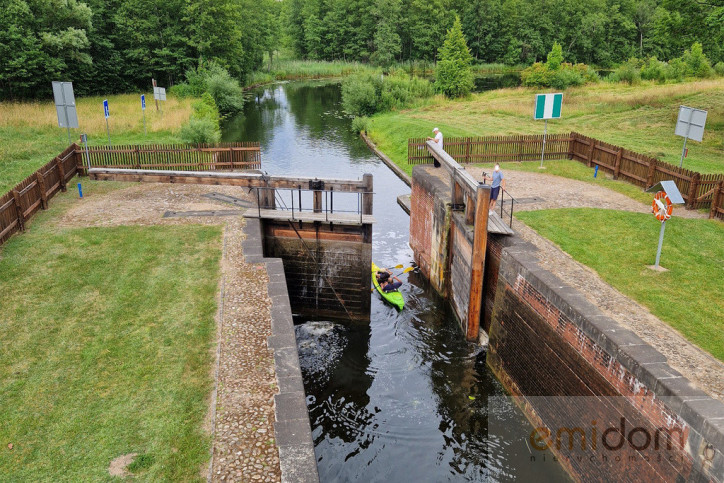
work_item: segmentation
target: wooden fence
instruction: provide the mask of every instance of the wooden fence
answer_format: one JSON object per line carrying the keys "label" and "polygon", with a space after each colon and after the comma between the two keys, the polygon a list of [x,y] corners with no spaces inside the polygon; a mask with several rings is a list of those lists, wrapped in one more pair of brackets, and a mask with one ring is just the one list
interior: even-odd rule
{"label": "wooden fence", "polygon": [[[540,160],[543,140],[543,135],[519,135],[513,136],[458,137],[444,139],[443,144],[444,150],[460,163],[481,163],[511,161],[525,161]],[[562,134],[546,136],[545,159],[558,159],[570,156],[570,148],[571,136],[567,134]],[[433,159],[427,149],[425,138],[414,138],[408,140],[408,164],[418,164],[433,163]]]}
{"label": "wooden fence", "polygon": [[59,155],[0,198],[0,245],[6,241],[14,232],[24,231],[26,222],[40,209],[47,209],[49,200],[60,191],[66,191],[67,182],[77,174],[78,145],[73,144],[67,148]]}
{"label": "wooden fence", "polygon": [[[648,156],[573,132],[569,134],[547,136],[546,141],[545,159],[559,159],[564,158],[575,159],[613,174],[614,179],[622,179],[645,189],[663,180],[674,180],[681,193],[689,209],[710,208],[710,217],[724,218],[724,198],[723,192],[724,174],[702,174],[666,163]],[[449,138],[444,140],[444,150],[460,163],[480,163],[539,160],[542,147],[542,135],[519,135],[517,136],[492,136],[472,138]],[[426,146],[426,138],[413,138],[408,141],[408,164],[432,163],[433,159]]]}
{"label": "wooden fence", "polygon": [[[104,147],[89,147],[88,151],[91,167],[105,167],[147,169],[163,169],[203,171],[243,169],[261,169],[261,160],[259,143],[231,143],[218,145],[201,145],[194,147],[179,145],[162,145],[118,146],[112,149]],[[49,200],[60,191],[66,191],[66,185],[76,174],[80,175],[87,174],[88,161],[83,147],[72,144],[59,155],[0,198],[0,246],[13,234],[25,230],[26,223],[39,209],[47,209]]]}
{"label": "wooden fence", "polygon": [[[258,142],[241,142],[210,145],[203,144],[191,147],[187,145],[123,145],[110,148],[102,146],[88,147],[88,157],[92,168],[166,169],[180,171],[205,171],[251,169],[261,169],[260,146]],[[78,166],[86,174],[88,161],[83,148],[82,162],[84,166]]]}

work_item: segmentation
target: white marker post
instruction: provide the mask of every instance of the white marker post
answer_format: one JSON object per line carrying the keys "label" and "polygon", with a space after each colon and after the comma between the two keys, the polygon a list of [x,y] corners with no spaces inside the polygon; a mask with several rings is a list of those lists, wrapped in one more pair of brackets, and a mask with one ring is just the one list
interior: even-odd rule
{"label": "white marker post", "polygon": [[562,101],[562,93],[557,93],[553,94],[537,94],[535,99],[534,120],[545,120],[540,169],[542,169],[543,165],[547,132],[547,123],[548,119],[558,119],[561,117]]}
{"label": "white marker post", "polygon": [[684,201],[674,181],[661,181],[645,191],[652,192],[656,191],[652,205],[652,212],[661,223],[660,233],[655,261],[655,265],[647,267],[653,270],[661,272],[667,270],[659,266],[664,236],[666,221],[671,218],[674,205],[684,204]]}
{"label": "white marker post", "polygon": [[109,110],[108,101],[106,98],[103,102],[104,113],[106,124],[107,129],[108,141],[109,148],[111,148],[112,147],[109,129],[109,124],[108,119],[110,115],[109,114]]}
{"label": "white marker post", "polygon": [[684,141],[680,163],[680,168],[683,167],[683,162],[686,152],[687,139],[691,139],[700,142],[702,141],[707,115],[707,111],[688,107],[681,105],[675,129],[675,135],[684,137]]}

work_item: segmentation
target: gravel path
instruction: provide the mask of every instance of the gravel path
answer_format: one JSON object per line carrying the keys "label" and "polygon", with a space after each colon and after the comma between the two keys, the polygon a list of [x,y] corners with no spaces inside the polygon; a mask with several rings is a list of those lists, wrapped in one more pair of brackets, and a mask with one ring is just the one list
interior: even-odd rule
{"label": "gravel path", "polygon": [[[517,219],[514,228],[519,235],[539,248],[539,265],[579,290],[589,301],[597,306],[607,315],[634,332],[666,357],[670,366],[678,371],[714,398],[724,401],[724,364],[685,339],[680,333],[652,314],[644,307],[635,302],[602,280],[595,271],[576,261],[556,245],[533,230]],[[515,211],[575,207],[606,208],[645,213],[650,213],[650,207],[611,190],[587,183],[545,174],[504,170],[507,189],[515,199],[530,200],[516,205]],[[708,217],[695,211],[676,208],[673,215],[689,218],[704,218]],[[481,179],[481,168],[467,168],[477,179]],[[531,198],[540,198],[536,202]]]}
{"label": "gravel path", "polygon": [[166,211],[195,211],[239,209],[234,206],[205,198],[201,195],[214,192],[250,200],[244,190],[238,187],[155,184],[129,184],[127,188],[100,195],[89,195],[54,222],[60,226],[75,227],[90,226],[192,224],[222,225],[224,229],[224,244],[217,325],[217,365],[213,369],[216,385],[215,397],[210,397],[206,428],[207,434],[213,434],[213,458],[210,465],[202,470],[202,477],[211,476],[212,481],[247,481],[276,482],[281,480],[278,451],[274,441],[274,396],[277,392],[273,355],[267,344],[267,338],[271,333],[270,301],[267,295],[267,276],[265,266],[244,263],[241,242],[245,237],[243,230],[246,221],[239,216],[162,218]]}

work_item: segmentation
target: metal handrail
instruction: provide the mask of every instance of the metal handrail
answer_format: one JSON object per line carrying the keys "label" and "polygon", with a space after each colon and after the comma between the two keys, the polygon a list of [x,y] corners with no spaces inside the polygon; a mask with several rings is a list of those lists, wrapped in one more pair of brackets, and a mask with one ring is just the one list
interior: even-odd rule
{"label": "metal handrail", "polygon": [[[261,190],[270,190],[274,191],[275,200],[284,207],[282,209],[276,208],[279,211],[291,211],[291,220],[297,220],[295,213],[300,214],[304,212],[315,212],[314,207],[306,208],[302,208],[302,192],[320,192],[324,193],[324,199],[321,211],[325,213],[325,220],[329,222],[329,214],[338,213],[348,213],[359,214],[361,224],[363,220],[362,205],[362,199],[363,195],[371,194],[374,195],[374,192],[345,192],[341,194],[348,195],[356,194],[357,198],[357,208],[354,210],[334,209],[334,190],[321,190],[302,188],[296,188],[284,189],[269,187],[252,187],[256,192],[258,216],[261,216]],[[287,206],[279,192],[289,190],[291,202],[291,207]],[[298,204],[296,207],[294,200],[296,193],[298,200]]]}
{"label": "metal handrail", "polygon": [[501,219],[503,219],[504,207],[504,197],[506,192],[511,201],[511,207],[509,215],[510,215],[509,220],[509,227],[512,228],[513,214],[514,210],[515,198],[510,195],[510,193],[501,186],[500,212]]}

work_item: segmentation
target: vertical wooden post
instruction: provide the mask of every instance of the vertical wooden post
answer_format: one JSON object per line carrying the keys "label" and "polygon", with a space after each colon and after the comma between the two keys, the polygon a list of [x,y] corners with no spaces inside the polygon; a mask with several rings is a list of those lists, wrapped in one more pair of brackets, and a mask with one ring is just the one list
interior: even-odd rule
{"label": "vertical wooden post", "polygon": [[594,139],[590,139],[590,143],[589,150],[587,158],[587,165],[588,167],[592,167],[595,148],[595,141]]}
{"label": "vertical wooden post", "polygon": [[[159,106],[158,99],[156,99],[155,92],[154,93],[154,98],[157,111],[158,113],[159,109]],[[157,87],[157,83],[155,79],[153,77],[152,80],[152,85],[154,88]]]}
{"label": "vertical wooden post", "polygon": [[657,161],[653,158],[649,158],[648,173],[647,171],[646,189],[647,189],[652,186],[653,186],[656,169],[657,165]]}
{"label": "vertical wooden post", "polygon": [[716,217],[718,208],[722,202],[722,198],[724,198],[724,179],[718,183],[718,186],[712,197],[711,210],[710,208],[709,218],[712,219]]}
{"label": "vertical wooden post", "polygon": [[613,179],[617,179],[619,175],[622,156],[622,148],[619,148],[619,149],[617,153],[615,161]]}
{"label": "vertical wooden post", "polygon": [[476,208],[476,200],[474,200],[469,196],[465,194],[465,223],[471,225],[475,224]]}
{"label": "vertical wooden post", "polygon": [[141,169],[140,152],[140,146],[136,145],[135,147],[136,163],[136,169]]}
{"label": "vertical wooden post", "polygon": [[489,212],[490,192],[490,186],[480,184],[477,189],[475,207],[475,218],[471,270],[471,280],[466,332],[466,338],[471,341],[476,340],[479,334],[480,317],[482,312],[484,267],[487,247],[487,228]]}
{"label": "vertical wooden post", "polygon": [[373,175],[368,173],[363,174],[364,192],[362,196],[362,215],[373,215]]}
{"label": "vertical wooden post", "polygon": [[78,145],[74,143],[74,154],[76,167],[76,171],[78,174],[78,176],[88,176],[87,169],[83,164],[83,153],[82,149]]}
{"label": "vertical wooden post", "polygon": [[48,208],[48,201],[45,182],[43,175],[39,171],[35,173],[36,177],[36,181],[40,192],[41,202],[41,206],[44,211]]}
{"label": "vertical wooden post", "polygon": [[63,193],[67,190],[66,185],[66,180],[65,169],[62,161],[60,158],[56,157],[56,161],[58,168],[59,172],[60,188]]}
{"label": "vertical wooden post", "polygon": [[465,163],[470,163],[470,154],[472,138],[465,138],[466,142],[466,148]]}
{"label": "vertical wooden post", "polygon": [[17,190],[13,190],[14,203],[15,205],[20,229],[24,232],[25,230],[25,217],[23,211],[19,192]]}
{"label": "vertical wooden post", "polygon": [[317,190],[313,191],[313,209],[314,213],[318,213],[322,212],[322,191],[320,190]]}
{"label": "vertical wooden post", "polygon": [[464,193],[454,174],[451,175],[452,187],[452,194],[451,192],[452,203],[458,207],[465,204],[465,200]]}
{"label": "vertical wooden post", "polygon": [[687,209],[693,209],[696,202],[697,197],[697,193],[700,182],[700,173],[695,173],[692,177],[689,187],[688,197],[686,201],[686,205]]}

